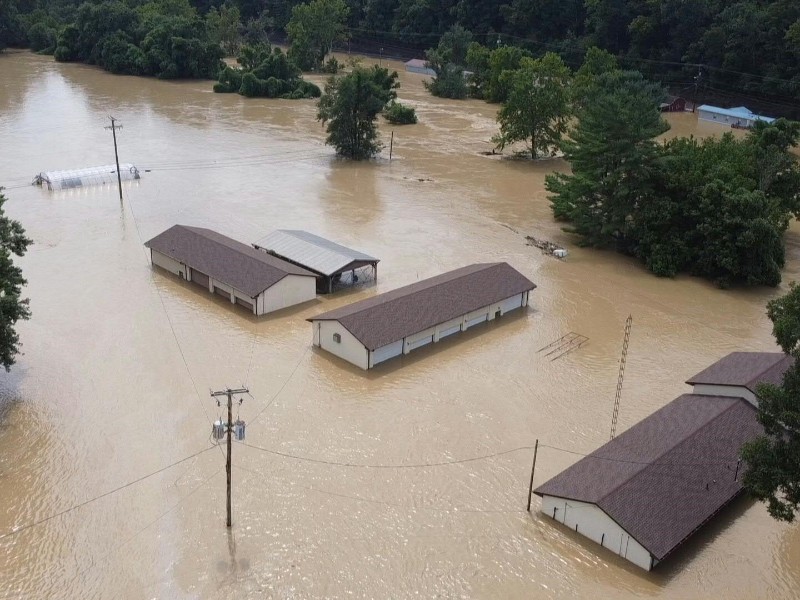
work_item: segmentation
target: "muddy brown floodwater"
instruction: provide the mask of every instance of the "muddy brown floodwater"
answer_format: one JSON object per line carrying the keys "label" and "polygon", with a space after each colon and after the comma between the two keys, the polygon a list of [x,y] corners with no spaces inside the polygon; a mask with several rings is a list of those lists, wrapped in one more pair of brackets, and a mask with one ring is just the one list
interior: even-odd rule
{"label": "muddy brown floodwater", "polygon": [[[0,540],[0,598],[728,598],[797,598],[800,594],[800,527],[773,522],[762,505],[740,500],[653,573],[647,574],[525,507],[533,440],[579,453],[592,451],[608,439],[624,320],[634,318],[619,425],[622,431],[689,389],[681,382],[731,350],[774,350],[763,304],[787,288],[723,291],[695,278],[658,279],[624,256],[577,248],[552,220],[542,181],[559,161],[532,164],[486,157],[497,107],[477,101],[450,102],[429,97],[419,76],[401,72],[400,99],[416,108],[421,124],[395,128],[394,159],[355,164],[339,161],[325,145],[313,102],[250,99],[212,93],[210,82],[170,82],[123,77],[26,53],[0,55],[0,183],[8,188],[7,213],[22,222],[35,244],[19,263],[24,270],[34,319],[18,325],[25,352],[10,374],[0,374],[0,534],[46,518],[209,447],[210,422],[220,414],[208,390],[245,384],[253,391],[240,408],[251,446],[234,446],[234,528],[229,536],[224,525],[225,477],[222,454],[216,448],[96,501]],[[176,223],[206,226],[249,243],[275,228],[306,229],[380,257],[378,286],[337,294],[261,320],[150,267],[142,242]],[[528,312],[422,350],[366,374],[311,348],[311,327],[304,319],[328,309],[473,262],[506,260],[538,284]],[[105,164],[114,160],[107,115],[121,120],[120,159],[148,170],[139,182],[126,184],[122,206],[112,185],[53,193],[25,185],[38,171]],[[536,351],[571,330],[591,338],[585,347],[554,362]],[[544,447],[539,454],[535,481],[540,484],[579,457]],[[721,131],[686,114],[670,116],[673,134],[710,135]],[[552,239],[570,248],[563,263],[525,245],[524,235]],[[800,238],[794,229],[788,239],[787,283],[799,276]],[[454,461],[512,450],[493,458],[431,467],[400,467]]]}

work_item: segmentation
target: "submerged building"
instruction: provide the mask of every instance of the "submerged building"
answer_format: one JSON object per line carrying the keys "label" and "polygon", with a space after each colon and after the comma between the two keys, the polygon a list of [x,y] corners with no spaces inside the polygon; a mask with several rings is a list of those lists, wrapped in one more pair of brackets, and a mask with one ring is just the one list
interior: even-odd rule
{"label": "submerged building", "polygon": [[470,265],[309,318],[313,329],[313,344],[365,370],[397,356],[403,355],[479,324],[498,318],[510,311],[527,306],[530,293],[536,286],[506,262]]}
{"label": "submerged building", "polygon": [[755,387],[759,382],[778,383],[794,359],[781,353],[737,353],[728,355],[686,382],[694,385],[693,393],[682,395],[536,489],[535,493],[542,497],[541,512],[644,569],[650,570],[665,559],[742,492],[740,452],[742,445],[764,432],[757,420]]}
{"label": "submerged building", "polygon": [[774,118],[758,115],[754,113],[746,107],[742,106],[728,109],[707,105],[702,105],[698,107],[698,119],[708,121],[739,128],[750,128],[758,121],[763,121],[767,123],[774,122]]}
{"label": "submerged building", "polygon": [[175,225],[147,242],[145,246],[151,250],[151,263],[223,297],[257,315],[262,315],[311,300],[316,297],[316,275],[299,267],[208,229],[181,225]]}

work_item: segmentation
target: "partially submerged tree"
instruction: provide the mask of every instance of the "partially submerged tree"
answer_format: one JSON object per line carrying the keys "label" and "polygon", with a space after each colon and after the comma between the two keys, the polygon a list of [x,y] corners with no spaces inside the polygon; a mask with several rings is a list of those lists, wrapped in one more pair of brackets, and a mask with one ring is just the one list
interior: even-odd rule
{"label": "partially submerged tree", "polygon": [[322,69],[326,56],[330,53],[335,42],[347,39],[346,21],[350,10],[344,0],[311,0],[311,2],[294,6],[291,19],[286,27],[290,42],[289,57],[303,70]]}
{"label": "partially submerged tree", "polygon": [[319,97],[322,93],[318,86],[301,78],[301,72],[280,48],[271,46],[265,43],[254,46],[243,46],[237,60],[239,68],[227,66],[220,74],[218,82],[213,86],[216,93],[238,93],[247,97],[260,97],[294,99]]}
{"label": "partially submerged tree", "polygon": [[318,104],[318,119],[326,126],[327,136],[326,143],[333,146],[339,155],[356,160],[368,159],[376,155],[381,149],[375,122],[377,116],[387,104],[396,98],[395,90],[399,85],[396,72],[389,73],[388,69],[375,66],[368,68],[357,66],[346,75],[329,79],[325,87],[325,92]]}
{"label": "partially submerged tree", "polygon": [[12,255],[23,256],[32,241],[25,236],[25,232],[20,223],[7,217],[2,207],[7,200],[0,186],[0,363],[8,372],[20,350],[19,337],[14,327],[19,320],[27,320],[30,316],[27,299],[21,298],[22,287],[26,284],[20,268],[14,265]]}
{"label": "partially submerged tree", "polygon": [[664,95],[663,88],[644,79],[639,72],[619,71],[598,76],[594,97],[578,114],[578,123],[562,146],[566,160],[571,163],[573,173],[549,175],[546,179],[546,188],[550,191],[554,216],[558,219],[570,221],[572,230],[583,237],[583,243],[595,246],[608,246],[625,249],[629,241],[630,218],[641,203],[652,197],[652,172],[656,167],[657,149],[654,138],[669,129],[657,108]]}
{"label": "partially submerged tree", "polygon": [[458,25],[453,27],[442,36],[437,47],[426,51],[427,64],[436,74],[433,80],[425,83],[425,87],[435,96],[447,98],[460,99],[466,97],[468,89],[464,73],[464,68],[472,38],[471,33]]}
{"label": "partially submerged tree", "polygon": [[567,128],[567,120],[570,114],[569,92],[570,72],[559,56],[553,53],[548,53],[540,59],[522,58],[519,69],[505,72],[510,83],[507,100],[498,113],[497,119],[500,126],[500,134],[494,140],[500,149],[519,141],[527,141],[531,158],[536,159],[540,153],[552,153],[558,147]]}
{"label": "partially submerged tree", "polygon": [[773,324],[773,334],[783,350],[794,358],[795,362],[785,374],[781,385],[764,384],[758,385],[758,420],[764,426],[765,434],[744,446],[741,455],[745,463],[743,482],[745,488],[756,498],[767,503],[769,514],[777,520],[792,522],[800,511],[800,287],[792,283],[787,294],[767,303],[767,314]]}

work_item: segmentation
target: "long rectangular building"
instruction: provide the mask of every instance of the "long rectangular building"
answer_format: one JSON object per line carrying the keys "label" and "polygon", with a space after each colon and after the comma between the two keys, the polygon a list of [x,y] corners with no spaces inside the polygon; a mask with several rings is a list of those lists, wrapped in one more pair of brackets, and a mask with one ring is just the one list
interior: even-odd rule
{"label": "long rectangular building", "polygon": [[314,299],[316,295],[316,276],[310,272],[213,231],[204,228],[175,225],[147,242],[145,246],[151,250],[151,260],[153,264],[224,297],[257,315],[261,315]]}
{"label": "long rectangular building", "polygon": [[536,286],[506,262],[471,265],[446,273],[318,315],[309,319],[313,327],[313,344],[365,370],[394,357],[404,355],[416,349],[528,305],[529,294]]}
{"label": "long rectangular building", "polygon": [[758,383],[780,383],[783,374],[792,363],[791,357],[778,353],[740,353],[728,355],[687,382],[694,384],[693,393],[682,395],[537,488],[534,493],[542,497],[541,512],[647,571],[664,560],[743,491],[741,480],[744,468],[738,459],[742,446],[764,432],[757,419],[755,387]]}

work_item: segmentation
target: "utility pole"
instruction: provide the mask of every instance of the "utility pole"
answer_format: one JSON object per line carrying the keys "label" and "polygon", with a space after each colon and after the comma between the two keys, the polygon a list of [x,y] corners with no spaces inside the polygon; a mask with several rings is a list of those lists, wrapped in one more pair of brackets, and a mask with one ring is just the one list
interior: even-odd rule
{"label": "utility pole", "polygon": [[232,403],[234,394],[241,394],[250,392],[247,388],[231,389],[229,388],[223,391],[211,392],[211,397],[227,396],[227,408],[228,414],[227,421],[224,425],[224,429],[227,434],[227,449],[226,464],[227,486],[227,518],[226,523],[228,528],[231,528],[232,524],[231,482],[232,458],[232,436],[234,424],[232,417]]}
{"label": "utility pole", "polygon": [[124,201],[123,200],[121,182],[121,178],[118,155],[117,141],[116,134],[116,130],[122,128],[122,125],[117,125],[116,120],[113,116],[109,116],[111,121],[111,125],[104,128],[112,130],[114,144],[116,167],[118,181],[118,185],[120,202]]}
{"label": "utility pole", "polygon": [[698,74],[694,78],[694,89],[692,110],[693,114],[695,112],[698,104],[698,88],[701,81],[702,75],[702,65],[698,65]]}
{"label": "utility pole", "polygon": [[535,442],[534,453],[531,474],[529,485],[529,488],[527,504],[527,512],[530,512],[530,508],[533,494],[532,490],[534,478],[536,462],[538,451],[539,442],[538,437]]}

